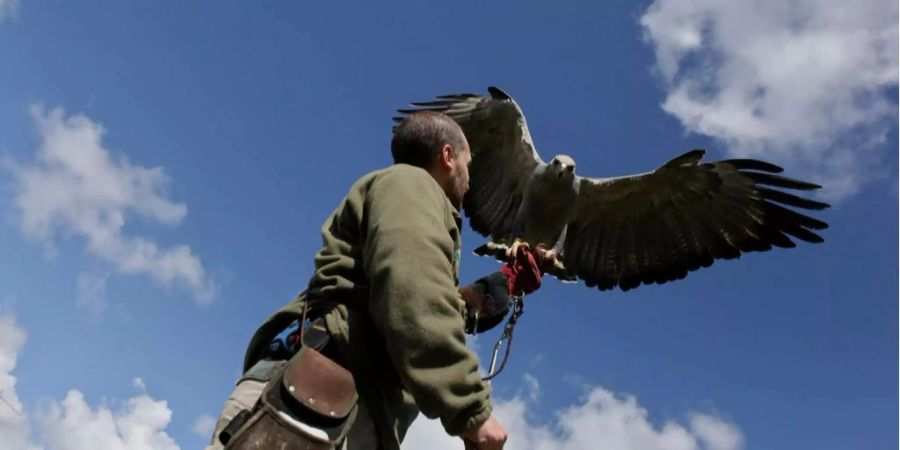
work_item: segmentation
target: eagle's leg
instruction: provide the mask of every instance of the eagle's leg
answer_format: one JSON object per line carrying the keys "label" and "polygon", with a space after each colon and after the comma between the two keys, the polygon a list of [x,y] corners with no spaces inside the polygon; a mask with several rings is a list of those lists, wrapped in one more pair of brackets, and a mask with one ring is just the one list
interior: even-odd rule
{"label": "eagle's leg", "polygon": [[561,274],[565,274],[565,268],[560,257],[559,252],[557,247],[553,247],[548,249],[542,244],[539,244],[536,248],[536,252],[547,272],[552,274],[560,278],[562,278]]}
{"label": "eagle's leg", "polygon": [[529,248],[529,244],[523,241],[519,238],[515,238],[512,244],[510,244],[506,252],[507,259],[513,259],[517,253],[519,248],[523,246],[527,249]]}
{"label": "eagle's leg", "polygon": [[563,258],[562,251],[567,233],[568,226],[565,226],[555,244],[552,248],[548,249],[543,245],[537,245],[537,254],[542,258],[545,272],[554,276],[560,280],[566,282],[572,282],[576,279],[573,274],[568,274],[565,266],[563,262]]}
{"label": "eagle's leg", "polygon": [[548,249],[544,244],[538,244],[535,249],[537,255],[541,258],[542,262],[547,263],[551,263],[555,264],[558,259],[558,251],[556,247],[552,247]]}

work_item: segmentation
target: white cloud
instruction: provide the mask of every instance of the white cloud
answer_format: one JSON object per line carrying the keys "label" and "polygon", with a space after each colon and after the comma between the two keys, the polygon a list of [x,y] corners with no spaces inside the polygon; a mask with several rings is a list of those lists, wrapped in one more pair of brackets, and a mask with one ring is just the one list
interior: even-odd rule
{"label": "white cloud", "polygon": [[[617,395],[601,387],[594,387],[579,404],[573,405],[556,412],[554,422],[547,424],[536,423],[528,409],[538,406],[527,397],[518,396],[508,401],[495,401],[494,413],[508,431],[509,439],[505,448],[512,450],[526,449],[543,450],[567,449],[576,450],[738,450],[743,448],[743,436],[736,426],[712,415],[693,413],[689,415],[689,427],[670,420],[658,426],[650,421],[648,411],[639,405],[634,397]],[[455,449],[460,447],[459,439],[447,436],[438,421],[419,419],[412,426],[403,447],[411,449],[426,448],[433,450]],[[537,379],[525,378],[525,393],[529,394],[537,384]]]}
{"label": "white cloud", "polygon": [[212,435],[215,429],[216,419],[210,415],[206,414],[203,414],[196,419],[192,427],[192,431],[198,435],[207,438]]}
{"label": "white cloud", "polygon": [[[0,450],[122,450],[179,450],[178,444],[164,431],[170,422],[172,413],[165,401],[153,399],[144,392],[131,398],[120,408],[114,410],[105,404],[95,407],[88,405],[80,391],[71,389],[62,401],[48,400],[45,409],[33,416],[24,408],[15,391],[16,378],[12,374],[19,353],[26,340],[26,332],[17,325],[15,317],[10,314],[0,314],[0,390],[3,401],[0,405]],[[40,436],[43,447],[36,445],[30,441],[30,421],[37,421],[40,425]],[[147,388],[141,378],[135,378],[132,383],[143,392]]]}
{"label": "white cloud", "polygon": [[11,17],[15,17],[18,7],[18,0],[0,0],[0,23],[2,23],[6,18]]}
{"label": "white cloud", "polygon": [[417,449],[440,450],[459,450],[462,446],[461,439],[448,436],[444,430],[439,420],[429,420],[420,415],[418,419],[412,424],[405,437],[403,442],[402,449],[416,450]]}
{"label": "white cloud", "polygon": [[523,376],[524,392],[526,398],[533,402],[537,401],[540,396],[540,386],[537,378],[530,374],[526,374]]}
{"label": "white cloud", "polygon": [[172,414],[165,401],[155,400],[146,394],[142,394],[129,399],[124,408],[114,411],[106,406],[100,406],[93,408],[87,404],[82,393],[76,390],[70,390],[62,402],[52,402],[39,419],[45,444],[49,450],[178,450],[179,446],[175,442],[165,431]]}
{"label": "white cloud", "polygon": [[145,392],[147,388],[146,389],[146,384],[143,379],[139,377],[135,377],[132,381],[132,385],[137,389],[142,392]]}
{"label": "white cloud", "polygon": [[11,374],[15,368],[18,355],[26,339],[26,332],[18,326],[13,315],[0,313],[0,448],[23,450],[40,448],[31,444],[29,436],[29,426],[23,406],[15,391],[17,378]]}
{"label": "white cloud", "polygon": [[824,182],[827,194],[837,199],[855,192],[868,174],[885,155],[878,151],[896,117],[896,98],[887,98],[884,91],[898,84],[898,3],[875,0],[846,1],[836,0],[765,0],[750,2],[710,0],[655,0],[640,19],[649,42],[655,46],[657,68],[668,90],[662,108],[679,119],[688,130],[716,138],[727,145],[733,155],[767,158],[805,168],[805,175]]}
{"label": "white cloud", "polygon": [[106,308],[105,295],[106,284],[109,274],[82,273],[78,275],[76,282],[77,294],[77,301],[78,305],[89,310],[97,318],[101,317]]}
{"label": "white cloud", "polygon": [[740,432],[733,426],[708,415],[694,414],[690,420],[691,431],[705,444],[706,448],[713,449],[736,449],[741,447],[743,443],[743,438]]}
{"label": "white cloud", "polygon": [[[102,145],[103,126],[82,115],[66,115],[60,107],[47,111],[35,105],[31,111],[42,141],[32,165],[8,164],[15,177],[15,203],[20,213],[20,228],[27,237],[40,241],[51,247],[57,237],[79,236],[85,239],[87,252],[113,265],[118,272],[128,274],[146,274],[164,285],[178,284],[189,289],[200,302],[211,301],[216,286],[204,269],[201,262],[186,244],[164,249],[149,239],[122,234],[127,218],[132,215],[171,226],[178,224],[187,215],[187,206],[170,201],[164,193],[169,180],[161,167],[147,168],[131,164],[126,158],[115,156]],[[102,280],[88,277],[79,279],[79,289],[87,306],[102,309]]]}

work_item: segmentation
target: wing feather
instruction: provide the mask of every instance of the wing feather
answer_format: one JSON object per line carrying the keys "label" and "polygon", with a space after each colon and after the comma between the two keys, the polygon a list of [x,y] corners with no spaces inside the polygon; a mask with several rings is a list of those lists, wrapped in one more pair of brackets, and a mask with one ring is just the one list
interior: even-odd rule
{"label": "wing feather", "polygon": [[814,243],[824,241],[817,231],[827,228],[827,223],[794,210],[824,210],[828,204],[786,192],[781,189],[808,191],[819,189],[819,185],[779,175],[784,169],[771,163],[750,159],[733,159],[700,164],[704,150],[693,150],[670,160],[655,171],[632,176],[604,179],[582,178],[576,212],[570,223],[563,256],[568,272],[603,290],[618,287],[625,291],[641,284],[660,283],[683,278],[691,271],[710,266],[717,259],[734,259],[747,252],[767,251],[774,247],[789,248],[796,245],[792,238]]}
{"label": "wing feather", "polygon": [[514,232],[516,216],[524,196],[528,180],[535,169],[544,164],[534,147],[522,110],[508,94],[494,87],[489,87],[487,96],[469,93],[441,95],[432,101],[410,103],[416,108],[398,110],[401,114],[395,121],[401,120],[404,116],[416,111],[433,111],[445,113],[460,125],[466,136],[472,151],[473,160],[470,169],[470,190],[464,199],[463,208],[472,228],[483,235],[489,235],[496,240],[508,240]]}

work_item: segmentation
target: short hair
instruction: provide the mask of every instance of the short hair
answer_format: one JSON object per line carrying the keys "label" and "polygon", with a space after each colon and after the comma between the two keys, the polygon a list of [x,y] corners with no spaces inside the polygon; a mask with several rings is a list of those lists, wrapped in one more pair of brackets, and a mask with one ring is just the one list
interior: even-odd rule
{"label": "short hair", "polygon": [[464,134],[459,125],[448,116],[442,113],[431,111],[418,111],[408,115],[394,128],[391,144],[391,152],[395,163],[402,163],[424,168],[428,168],[434,158],[446,144],[450,144],[456,151],[462,151],[466,142]]}

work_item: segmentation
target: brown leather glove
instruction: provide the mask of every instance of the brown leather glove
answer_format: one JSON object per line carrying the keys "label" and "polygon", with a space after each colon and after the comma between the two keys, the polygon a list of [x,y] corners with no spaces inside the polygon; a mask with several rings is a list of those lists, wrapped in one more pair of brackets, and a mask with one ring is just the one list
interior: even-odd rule
{"label": "brown leather glove", "polygon": [[468,286],[458,289],[467,307],[466,332],[470,334],[480,333],[491,329],[501,323],[510,308],[511,301],[508,292],[508,278],[504,273],[498,271],[479,279]]}

